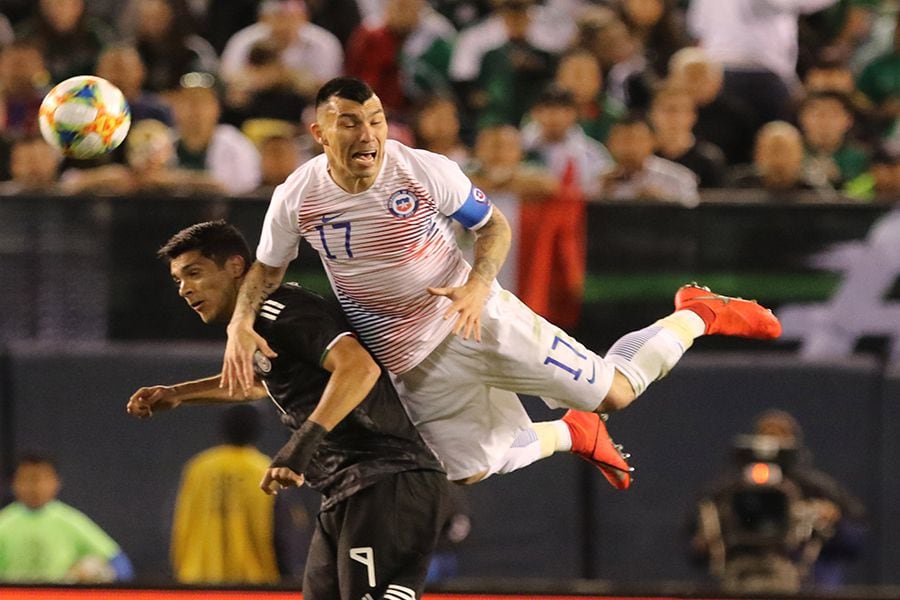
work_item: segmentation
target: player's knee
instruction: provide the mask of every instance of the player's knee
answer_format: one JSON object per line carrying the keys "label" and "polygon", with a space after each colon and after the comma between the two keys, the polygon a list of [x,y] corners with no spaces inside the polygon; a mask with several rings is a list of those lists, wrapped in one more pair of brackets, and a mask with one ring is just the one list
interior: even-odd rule
{"label": "player's knee", "polygon": [[633,386],[626,376],[623,375],[620,371],[616,370],[611,387],[606,397],[601,405],[602,412],[609,413],[624,409],[634,401],[637,396]]}
{"label": "player's knee", "polygon": [[461,485],[471,485],[480,481],[487,476],[488,471],[484,471],[471,476],[464,479],[457,480],[453,480],[453,483]]}

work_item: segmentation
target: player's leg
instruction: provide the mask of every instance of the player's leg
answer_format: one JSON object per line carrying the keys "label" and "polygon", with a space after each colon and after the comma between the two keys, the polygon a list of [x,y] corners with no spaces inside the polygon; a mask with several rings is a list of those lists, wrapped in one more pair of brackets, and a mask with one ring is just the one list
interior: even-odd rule
{"label": "player's leg", "polygon": [[676,311],[646,328],[626,334],[613,345],[604,360],[561,330],[534,313],[511,294],[504,292],[491,299],[483,316],[486,363],[491,365],[486,379],[491,385],[518,392],[541,396],[552,406],[565,406],[576,409],[567,413],[562,420],[568,428],[568,437],[558,423],[544,429],[545,435],[555,439],[556,449],[570,448],[599,467],[614,486],[625,489],[631,482],[624,453],[609,438],[602,420],[584,412],[609,412],[626,407],[653,382],[667,374],[697,337],[706,334],[720,334],[762,338],[777,337],[780,326],[772,313],[754,302],[717,295],[691,284],[682,288],[676,296]]}
{"label": "player's leg", "polygon": [[343,502],[345,506],[338,542],[338,565],[341,599],[346,600],[370,599],[413,600],[421,598],[427,574],[428,566],[446,515],[449,483],[443,473],[432,471],[408,471],[383,477],[379,482],[358,492]]}
{"label": "player's leg", "polygon": [[456,336],[449,337],[415,368],[393,378],[400,399],[421,436],[441,460],[451,481],[474,483],[493,471],[498,462],[510,449],[519,434],[530,427],[531,420],[515,393],[492,388],[481,381],[483,362],[477,354],[458,346]]}
{"label": "player's leg", "polygon": [[317,517],[317,524],[310,543],[303,578],[303,599],[308,600],[329,600],[340,598],[338,571],[337,548],[334,532],[337,531],[335,509],[321,513]]}

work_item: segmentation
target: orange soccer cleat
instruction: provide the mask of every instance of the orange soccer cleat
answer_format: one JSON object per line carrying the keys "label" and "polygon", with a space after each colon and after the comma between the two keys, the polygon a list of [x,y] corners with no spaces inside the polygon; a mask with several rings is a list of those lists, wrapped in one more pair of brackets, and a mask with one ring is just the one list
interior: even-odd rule
{"label": "orange soccer cleat", "polygon": [[682,286],[675,294],[675,308],[679,310],[691,310],[700,316],[706,324],[706,335],[716,334],[759,339],[774,339],[780,336],[782,329],[780,322],[770,309],[765,308],[753,300],[748,300],[716,294],[706,287],[693,283]]}
{"label": "orange soccer cleat", "polygon": [[590,412],[568,410],[561,420],[568,426],[572,440],[572,452],[599,468],[611,485],[622,490],[629,488],[632,480],[631,475],[633,468],[629,466],[626,460],[630,455],[622,452],[622,446],[615,444],[610,437],[604,424],[605,416]]}

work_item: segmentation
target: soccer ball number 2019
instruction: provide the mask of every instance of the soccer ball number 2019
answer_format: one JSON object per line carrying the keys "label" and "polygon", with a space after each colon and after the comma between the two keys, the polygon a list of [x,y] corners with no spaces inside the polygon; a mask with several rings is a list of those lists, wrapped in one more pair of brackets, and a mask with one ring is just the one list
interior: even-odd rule
{"label": "soccer ball number 2019", "polygon": [[107,80],[94,76],[76,76],[58,83],[45,97],[39,110],[39,123],[41,132],[46,141],[57,148],[66,156],[81,159],[93,158],[111,151],[121,144],[128,132],[131,121],[130,109],[121,91]]}

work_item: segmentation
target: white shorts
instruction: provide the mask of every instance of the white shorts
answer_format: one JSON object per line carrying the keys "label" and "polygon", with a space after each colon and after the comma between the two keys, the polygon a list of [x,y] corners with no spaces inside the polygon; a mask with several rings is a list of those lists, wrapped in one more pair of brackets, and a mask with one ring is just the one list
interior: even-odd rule
{"label": "white shorts", "polygon": [[450,335],[424,360],[412,369],[394,377],[395,384],[411,418],[425,440],[443,462],[451,480],[459,480],[486,471],[506,453],[519,431],[529,426],[531,421],[515,393],[539,396],[552,408],[565,407],[588,411],[596,410],[609,391],[615,370],[614,366],[535,313],[508,291],[498,290],[488,299],[482,317],[482,342]]}

